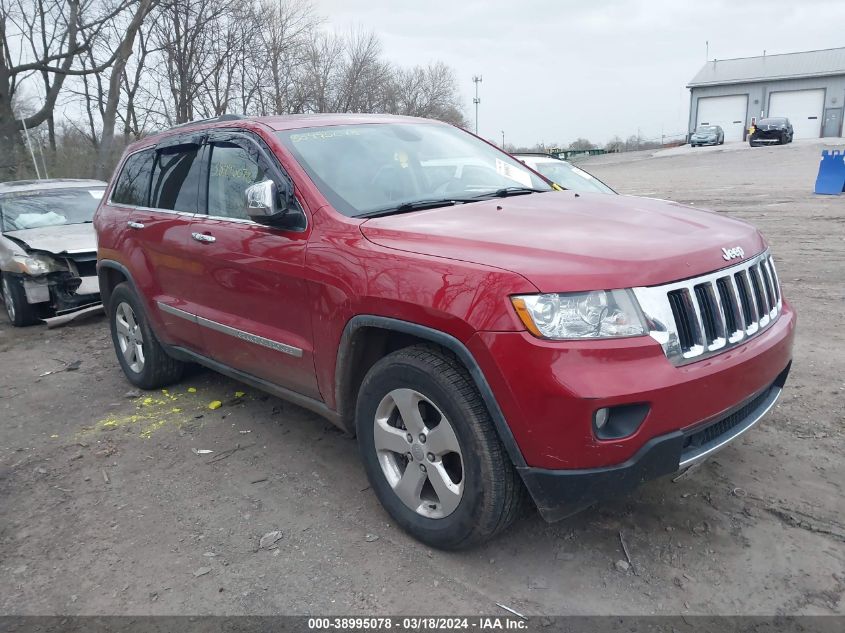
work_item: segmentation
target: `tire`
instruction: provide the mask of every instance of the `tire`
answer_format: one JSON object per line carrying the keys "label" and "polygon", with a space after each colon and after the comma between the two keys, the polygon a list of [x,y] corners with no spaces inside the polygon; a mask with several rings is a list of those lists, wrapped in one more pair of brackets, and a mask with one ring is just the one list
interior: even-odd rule
{"label": "tire", "polygon": [[757,143],[756,143],[753,141],[749,141],[749,146],[752,147],[757,147]]}
{"label": "tire", "polygon": [[[498,436],[485,405],[466,368],[451,354],[437,347],[416,345],[392,353],[378,361],[365,376],[359,391],[356,413],[356,426],[360,452],[371,485],[383,506],[402,528],[417,539],[435,548],[453,550],[466,548],[486,540],[506,529],[525,508],[527,493]],[[415,413],[402,416],[399,403],[404,403],[404,410]],[[449,476],[449,485],[444,483],[444,472]]]}
{"label": "tire", "polygon": [[2,297],[6,313],[13,326],[18,327],[30,326],[39,322],[38,311],[38,306],[29,304],[21,280],[7,273],[2,273]]}
{"label": "tire", "polygon": [[779,141],[779,144],[784,145],[788,143],[788,138],[786,134],[782,134]]}
{"label": "tire", "polygon": [[128,283],[124,282],[115,287],[110,298],[108,314],[113,343],[118,360],[128,380],[134,385],[143,389],[155,389],[167,386],[176,382],[182,377],[185,364],[169,356],[158,341],[151,329],[139,299]]}

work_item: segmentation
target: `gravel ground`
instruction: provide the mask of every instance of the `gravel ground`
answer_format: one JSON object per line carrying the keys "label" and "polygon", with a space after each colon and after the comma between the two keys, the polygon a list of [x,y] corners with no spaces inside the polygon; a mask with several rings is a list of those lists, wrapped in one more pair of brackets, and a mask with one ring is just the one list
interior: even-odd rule
{"label": "gravel ground", "polygon": [[[50,332],[41,326],[19,330],[0,323],[0,614],[457,614],[501,613],[497,601],[527,614],[843,614],[845,584],[843,430],[845,411],[845,329],[838,322],[845,299],[845,197],[815,197],[812,192],[821,142],[796,143],[791,146],[749,149],[743,145],[600,157],[582,164],[623,193],[670,198],[727,213],[758,225],[770,240],[785,291],[800,313],[793,372],[781,402],[758,428],[677,483],[667,479],[644,485],[634,494],[550,526],[532,513],[495,541],[467,553],[443,553],[423,547],[393,526],[369,489],[353,442],[313,414],[200,369],[166,392],[133,394],[116,363],[103,317]],[[260,549],[261,536],[278,529],[279,541]],[[623,569],[622,532],[634,567]],[[220,409],[207,408],[213,399],[224,402]]]}

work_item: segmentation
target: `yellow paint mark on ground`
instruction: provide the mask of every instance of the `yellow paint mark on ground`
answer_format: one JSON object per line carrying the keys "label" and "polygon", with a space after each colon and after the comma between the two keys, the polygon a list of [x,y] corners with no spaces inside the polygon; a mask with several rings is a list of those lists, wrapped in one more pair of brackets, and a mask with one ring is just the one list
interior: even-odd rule
{"label": "yellow paint mark on ground", "polygon": [[[160,394],[154,394],[135,401],[135,409],[132,413],[120,415],[111,415],[98,421],[92,426],[83,427],[81,435],[87,435],[122,428],[132,427],[137,430],[139,436],[146,439],[150,438],[154,433],[165,427],[172,426],[177,428],[194,420],[193,412],[201,409],[202,405],[198,398],[186,396],[196,393],[196,388],[191,387],[184,393],[173,393],[167,389],[162,389]],[[183,402],[187,405],[174,406],[175,402],[180,401],[183,397],[188,398]]]}
{"label": "yellow paint mark on ground", "polygon": [[214,400],[208,404],[208,408],[212,410],[214,410],[218,409],[222,406],[222,402],[218,400]]}
{"label": "yellow paint mark on ground", "polygon": [[235,398],[243,398],[245,394],[245,392],[241,391],[236,391],[235,394]]}

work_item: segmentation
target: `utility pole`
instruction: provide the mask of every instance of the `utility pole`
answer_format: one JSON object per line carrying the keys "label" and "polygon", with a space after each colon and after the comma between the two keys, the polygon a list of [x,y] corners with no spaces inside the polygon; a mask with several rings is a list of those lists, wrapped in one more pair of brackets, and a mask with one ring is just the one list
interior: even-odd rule
{"label": "utility pole", "polygon": [[706,43],[706,57],[705,62],[709,61],[709,40],[707,40]]}
{"label": "utility pole", "polygon": [[504,130],[501,130],[502,138],[502,148],[504,151],[505,147],[505,134]]}
{"label": "utility pole", "polygon": [[476,136],[478,133],[478,110],[480,102],[479,93],[479,85],[482,81],[482,75],[476,75],[478,76],[473,76],[472,80],[475,85],[475,96],[473,100],[475,107],[475,130]]}

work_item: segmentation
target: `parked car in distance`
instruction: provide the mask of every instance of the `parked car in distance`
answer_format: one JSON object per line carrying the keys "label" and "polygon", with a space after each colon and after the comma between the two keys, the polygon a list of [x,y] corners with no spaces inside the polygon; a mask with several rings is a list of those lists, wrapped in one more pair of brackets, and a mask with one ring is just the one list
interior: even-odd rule
{"label": "parked car in distance", "polygon": [[724,143],[724,131],[719,125],[699,125],[690,136],[690,146],[695,147],[705,145],[720,145]]}
{"label": "parked car in distance", "polygon": [[749,145],[753,147],[761,145],[776,144],[787,144],[793,141],[794,132],[793,127],[788,118],[778,117],[760,119],[751,127],[749,137]]}
{"label": "parked car in distance", "polygon": [[16,326],[30,325],[45,317],[69,312],[100,302],[96,269],[96,237],[92,225],[94,213],[107,184],[97,180],[65,179],[48,179],[5,182],[0,184],[0,270],[2,274],[2,298],[9,320]]}
{"label": "parked car in distance", "polygon": [[545,177],[564,189],[581,192],[605,193],[616,194],[614,190],[598,179],[584,170],[566,161],[544,154],[536,154],[520,153],[513,156]]}
{"label": "parked car in distance", "polygon": [[455,549],[481,542],[511,525],[529,497],[547,521],[559,520],[608,497],[627,493],[641,482],[691,467],[754,426],[777,401],[790,369],[796,315],[782,294],[769,248],[758,230],[740,220],[667,201],[557,190],[516,159],[478,137],[444,123],[408,117],[328,114],[202,121],[146,137],[128,147],[95,216],[99,248],[98,272],[117,358],[130,383],[147,390],[178,382],[186,362],[196,362],[316,412],[357,437],[360,455],[374,492],[397,524],[430,546]]}

